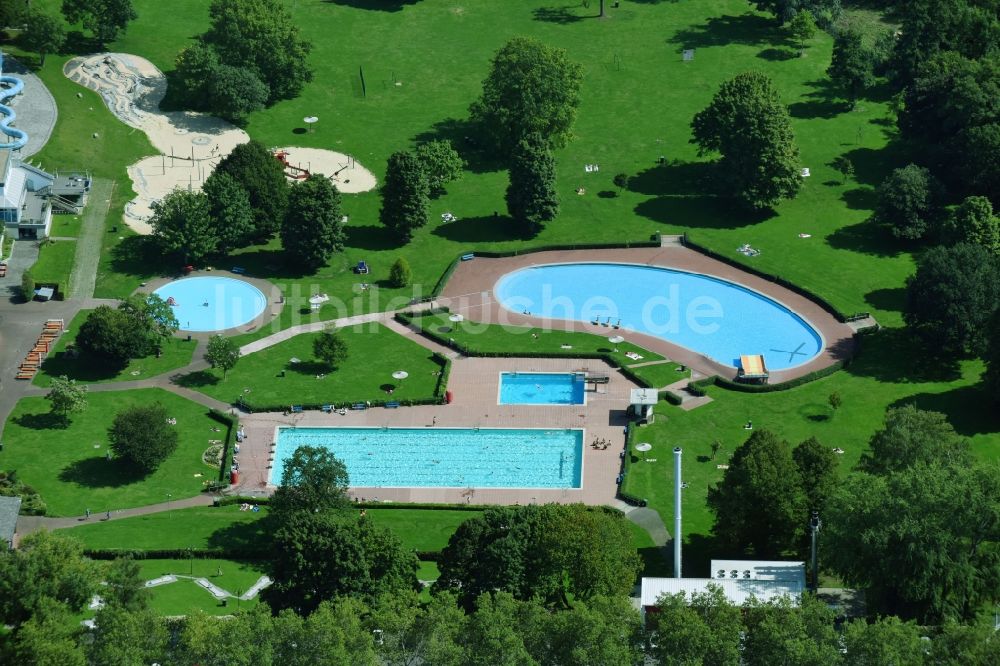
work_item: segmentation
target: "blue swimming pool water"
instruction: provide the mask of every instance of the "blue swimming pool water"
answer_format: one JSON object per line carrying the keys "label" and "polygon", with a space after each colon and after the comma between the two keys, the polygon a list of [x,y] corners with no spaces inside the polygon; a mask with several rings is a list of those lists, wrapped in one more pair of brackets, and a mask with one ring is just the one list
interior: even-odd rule
{"label": "blue swimming pool water", "polygon": [[[656,267],[620,264],[582,263],[549,265],[526,268],[505,275],[495,284],[494,295],[506,309],[546,318],[586,321],[619,322],[626,336],[632,330],[656,336],[705,355],[718,362],[737,367],[740,354],[763,354],[769,370],[778,370],[793,367],[809,361],[822,350],[822,338],[807,322],[784,306],[756,292],[717,278]],[[613,328],[594,329],[612,334]]]}
{"label": "blue swimming pool water", "polygon": [[253,320],[263,312],[267,304],[267,300],[263,293],[248,282],[228,277],[202,276],[176,280],[157,289],[153,292],[173,305],[174,313],[179,322],[180,329],[185,331],[200,332],[223,330],[243,325]]}
{"label": "blue swimming pool water", "polygon": [[554,405],[585,405],[584,376],[576,373],[530,373],[506,372],[500,374],[499,404]]}
{"label": "blue swimming pool water", "polygon": [[270,481],[277,486],[282,476],[284,464],[298,446],[307,445],[326,448],[345,463],[352,487],[437,487],[580,488],[582,475],[583,430],[404,428],[348,428],[278,427],[275,456]]}

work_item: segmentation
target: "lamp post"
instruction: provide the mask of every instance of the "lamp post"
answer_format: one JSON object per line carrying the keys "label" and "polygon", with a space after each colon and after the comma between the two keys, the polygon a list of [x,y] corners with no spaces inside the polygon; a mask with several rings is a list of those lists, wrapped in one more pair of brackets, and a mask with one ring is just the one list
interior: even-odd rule
{"label": "lamp post", "polygon": [[819,517],[818,511],[812,510],[809,526],[811,531],[811,556],[812,592],[816,593],[818,586],[818,559],[817,546],[818,534],[822,526],[822,522]]}
{"label": "lamp post", "polygon": [[171,500],[172,496],[169,492],[166,495],[167,510],[168,514],[168,518],[172,518],[172,513]]}

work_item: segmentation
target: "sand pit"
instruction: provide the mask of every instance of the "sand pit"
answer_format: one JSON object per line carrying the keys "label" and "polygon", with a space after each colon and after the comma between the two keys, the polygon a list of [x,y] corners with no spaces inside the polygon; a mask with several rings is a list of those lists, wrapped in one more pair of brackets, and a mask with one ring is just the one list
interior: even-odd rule
{"label": "sand pit", "polygon": [[330,177],[340,192],[352,194],[370,191],[375,188],[377,182],[373,174],[355,161],[353,157],[342,153],[323,149],[296,147],[283,147],[276,150],[277,154],[283,153],[287,163],[286,172],[291,178],[305,177],[306,173],[320,174]]}
{"label": "sand pit", "polygon": [[[108,107],[122,122],[144,132],[161,155],[144,158],[127,169],[137,196],[127,204],[123,220],[139,234],[150,234],[151,205],[177,187],[187,187],[198,191],[220,161],[236,146],[250,140],[246,132],[217,117],[197,112],[161,112],[159,106],[166,92],[166,78],[150,61],[137,56],[115,52],[71,59],[64,68],[64,74],[73,81],[99,93]],[[369,171],[354,163],[353,158],[337,152],[293,147],[287,149],[289,164],[332,177],[341,192],[353,194],[375,188],[375,179]],[[301,175],[301,171],[286,169],[287,173]]]}

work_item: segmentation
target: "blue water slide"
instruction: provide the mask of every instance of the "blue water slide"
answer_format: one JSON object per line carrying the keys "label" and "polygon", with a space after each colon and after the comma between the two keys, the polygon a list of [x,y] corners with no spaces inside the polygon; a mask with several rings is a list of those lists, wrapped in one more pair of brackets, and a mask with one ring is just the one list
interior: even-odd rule
{"label": "blue water slide", "polygon": [[24,147],[28,140],[28,135],[21,130],[9,126],[17,118],[14,110],[2,103],[7,99],[12,98],[23,91],[24,84],[21,79],[11,76],[2,76],[2,54],[0,54],[0,133],[12,140],[8,141],[0,141],[0,149],[11,149],[16,150]]}

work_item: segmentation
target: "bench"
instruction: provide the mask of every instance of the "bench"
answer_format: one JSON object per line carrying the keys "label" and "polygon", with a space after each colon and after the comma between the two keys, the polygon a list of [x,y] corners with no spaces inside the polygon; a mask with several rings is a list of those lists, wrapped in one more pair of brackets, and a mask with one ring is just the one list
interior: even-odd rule
{"label": "bench", "polygon": [[332,413],[334,406],[330,404],[326,404],[321,406],[321,411],[325,413]]}
{"label": "bench", "polygon": [[474,253],[467,253],[469,254],[462,255],[460,259],[462,260],[460,261],[468,261],[474,259]]}
{"label": "bench", "polygon": [[232,273],[237,274],[244,274],[246,273],[246,269],[244,267],[238,266],[233,266],[231,270]]}
{"label": "bench", "polygon": [[354,403],[351,407],[352,410],[364,410],[368,407],[366,403]]}
{"label": "bench", "polygon": [[400,403],[397,401],[389,401],[391,402],[386,402],[384,405],[385,408],[395,409],[400,407]]}
{"label": "bench", "polygon": [[300,405],[292,405],[290,409],[291,413],[302,413],[304,408]]}

